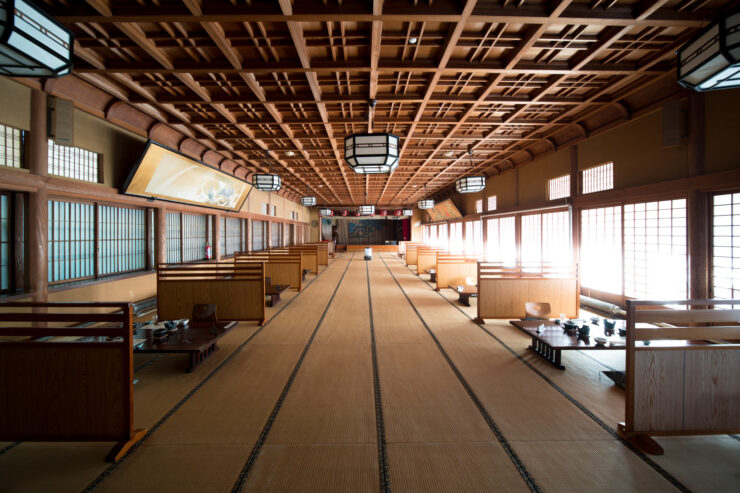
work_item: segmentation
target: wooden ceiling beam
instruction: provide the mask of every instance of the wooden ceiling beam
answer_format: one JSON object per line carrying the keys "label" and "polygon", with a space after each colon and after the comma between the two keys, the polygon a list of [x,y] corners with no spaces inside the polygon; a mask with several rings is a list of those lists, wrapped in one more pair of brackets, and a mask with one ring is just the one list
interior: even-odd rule
{"label": "wooden ceiling beam", "polygon": [[[325,132],[331,143],[332,149],[343,178],[344,184],[353,202],[355,200],[345,172],[342,159],[333,137],[333,130],[329,121],[329,117],[325,105],[322,101],[321,89],[318,83],[317,77],[315,72],[307,71],[306,77],[313,96],[314,101],[321,117]],[[299,22],[289,21],[288,26],[294,46],[299,57],[303,69],[310,70],[311,66],[311,60],[303,33],[302,25]],[[288,15],[292,15],[292,5],[291,0],[279,0],[280,7],[284,14]],[[309,156],[305,158],[310,162]]]}

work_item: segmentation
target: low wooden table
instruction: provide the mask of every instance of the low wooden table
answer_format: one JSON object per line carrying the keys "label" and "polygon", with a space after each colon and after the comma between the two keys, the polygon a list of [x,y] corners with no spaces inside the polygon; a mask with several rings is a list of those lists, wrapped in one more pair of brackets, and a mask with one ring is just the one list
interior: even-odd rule
{"label": "low wooden table", "polygon": [[477,286],[465,285],[449,285],[449,287],[459,293],[459,300],[462,304],[466,306],[470,306],[470,296],[477,297]]}
{"label": "low wooden table", "polygon": [[192,326],[185,328],[178,328],[177,331],[160,340],[155,340],[152,335],[153,330],[164,328],[164,323],[151,324],[135,330],[134,335],[135,339],[143,339],[144,341],[134,346],[134,353],[185,353],[190,354],[190,365],[186,372],[191,372],[210,356],[219,349],[217,345],[218,340],[235,326],[237,321],[216,323],[215,327],[202,325]]}
{"label": "low wooden table", "polygon": [[280,300],[280,294],[290,286],[287,285],[266,285],[265,295],[269,297],[269,301],[267,306],[272,307]]}
{"label": "low wooden table", "polygon": [[430,274],[430,282],[436,282],[436,270],[434,269],[428,269],[423,272]]}

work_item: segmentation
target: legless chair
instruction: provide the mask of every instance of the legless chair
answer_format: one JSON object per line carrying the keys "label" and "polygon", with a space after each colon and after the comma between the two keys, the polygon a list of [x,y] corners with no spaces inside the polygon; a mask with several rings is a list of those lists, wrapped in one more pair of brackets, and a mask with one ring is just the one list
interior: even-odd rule
{"label": "legless chair", "polygon": [[551,312],[550,304],[541,302],[525,302],[525,319],[536,319],[547,320]]}

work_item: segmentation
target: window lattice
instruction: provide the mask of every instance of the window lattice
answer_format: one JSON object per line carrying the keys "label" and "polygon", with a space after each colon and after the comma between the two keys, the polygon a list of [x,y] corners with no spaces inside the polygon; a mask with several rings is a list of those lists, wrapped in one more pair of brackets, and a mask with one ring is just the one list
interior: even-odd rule
{"label": "window lattice", "polygon": [[90,204],[74,202],[48,201],[48,279],[50,283],[88,278],[95,276],[94,268],[95,224],[94,204]]}
{"label": "window lattice", "polygon": [[713,199],[713,209],[712,216],[713,222],[712,245],[712,297],[720,299],[738,299],[740,295],[740,193],[716,194]]}
{"label": "window lattice", "polygon": [[494,195],[493,196],[489,196],[487,199],[487,211],[495,211],[497,208],[497,197],[498,196]]}
{"label": "window lattice", "polygon": [[208,243],[208,233],[207,216],[203,215],[183,214],[182,221],[182,250],[183,262],[190,262],[205,259],[205,248]]}
{"label": "window lattice", "polygon": [[179,263],[182,261],[181,242],[181,214],[176,212],[167,212],[166,221],[166,263]]}
{"label": "window lattice", "polygon": [[12,266],[11,255],[11,231],[10,194],[4,193],[0,193],[0,291],[5,291],[11,289],[11,270]]}
{"label": "window lattice", "polygon": [[146,268],[146,225],[145,210],[110,206],[99,206],[98,213],[98,275],[105,275],[142,270]]}
{"label": "window lattice", "polygon": [[553,200],[568,197],[570,196],[570,175],[565,175],[548,180],[548,200]]}
{"label": "window lattice", "polygon": [[99,155],[94,152],[71,146],[58,145],[52,139],[48,139],[48,173],[55,175],[80,180],[97,183],[99,180]]}
{"label": "window lattice", "polygon": [[609,162],[602,165],[596,166],[582,171],[582,193],[585,194],[597,192],[614,188],[613,171],[613,163]]}
{"label": "window lattice", "polygon": [[448,227],[447,223],[443,223],[438,226],[438,242],[439,248],[446,250],[448,249],[449,245]]}
{"label": "window lattice", "polygon": [[264,229],[265,222],[261,221],[252,221],[252,251],[260,251],[264,249]]}
{"label": "window lattice", "polygon": [[476,213],[482,213],[483,211],[483,200],[481,199],[475,201]]}
{"label": "window lattice", "polygon": [[487,224],[486,259],[490,262],[500,262],[506,265],[512,265],[516,264],[517,258],[517,252],[515,224],[515,216],[507,216],[509,217],[493,218],[487,219]]}
{"label": "window lattice", "polygon": [[280,247],[281,235],[280,226],[282,225],[279,223],[271,223],[270,226],[271,231],[270,236],[271,239],[270,244],[271,247],[274,248]]}
{"label": "window lattice", "polygon": [[622,213],[621,206],[608,207],[582,210],[581,217],[580,265],[581,273],[582,286],[620,295],[622,291]]}
{"label": "window lattice", "polygon": [[624,206],[624,295],[635,299],[685,299],[688,293],[687,280],[686,199],[629,204]]}
{"label": "window lattice", "polygon": [[22,130],[0,124],[0,165],[16,168],[21,168],[23,164],[23,141],[26,133]]}
{"label": "window lattice", "polygon": [[463,252],[463,222],[457,222],[450,225],[450,252],[453,253],[459,254]]}
{"label": "window lattice", "polygon": [[221,228],[220,232],[221,238],[221,251],[223,256],[232,256],[236,252],[242,250],[242,219],[229,217],[221,217]]}

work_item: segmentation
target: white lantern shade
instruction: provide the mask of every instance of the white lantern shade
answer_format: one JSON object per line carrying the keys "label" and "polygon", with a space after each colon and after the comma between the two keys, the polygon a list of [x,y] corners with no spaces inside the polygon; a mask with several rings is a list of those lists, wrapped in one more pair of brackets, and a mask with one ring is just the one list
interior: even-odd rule
{"label": "white lantern shade", "polygon": [[402,211],[402,215],[405,216],[412,216],[413,214],[413,210],[411,209],[405,209]]}
{"label": "white lantern shade", "polygon": [[321,209],[320,208],[319,213],[321,216],[332,216],[334,215],[334,211],[330,209]]}
{"label": "white lantern shade", "polygon": [[345,160],[354,171],[359,174],[378,174],[389,173],[397,168],[399,159],[399,136],[382,132],[381,134],[354,134],[345,138]]}
{"label": "white lantern shade", "polygon": [[433,199],[426,199],[418,201],[417,206],[418,208],[423,210],[430,209],[434,207],[435,203]]}
{"label": "white lantern shade", "polygon": [[678,80],[681,85],[699,91],[736,87],[740,86],[740,10],[733,14],[714,22],[680,49],[677,53],[678,61]]}
{"label": "white lantern shade", "polygon": [[42,10],[26,0],[0,0],[0,74],[9,76],[28,77],[55,77],[68,74],[72,66],[72,49],[74,41],[74,34]]}
{"label": "white lantern shade", "polygon": [[485,189],[486,180],[485,176],[469,176],[461,178],[456,181],[456,189],[458,193],[472,193],[481,191]]}
{"label": "white lantern shade", "polygon": [[316,197],[312,196],[303,196],[300,201],[302,206],[308,207],[312,207],[316,205]]}
{"label": "white lantern shade", "polygon": [[280,190],[282,185],[281,182],[281,178],[279,175],[271,174],[256,174],[253,178],[253,184],[258,190],[263,191],[270,191],[274,192]]}
{"label": "white lantern shade", "polygon": [[372,205],[362,205],[358,207],[358,215],[367,216],[369,216],[374,215],[375,211],[375,207]]}

